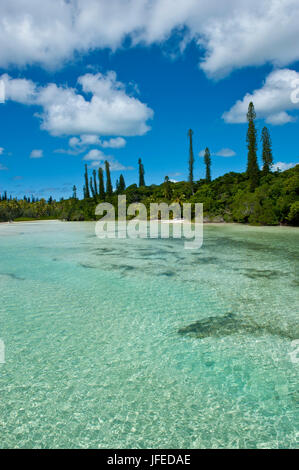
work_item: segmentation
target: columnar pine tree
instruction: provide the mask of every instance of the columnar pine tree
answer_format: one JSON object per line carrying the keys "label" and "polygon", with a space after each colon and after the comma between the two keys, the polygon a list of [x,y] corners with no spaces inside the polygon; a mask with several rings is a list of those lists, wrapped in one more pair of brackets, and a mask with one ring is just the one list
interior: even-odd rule
{"label": "columnar pine tree", "polygon": [[263,150],[262,154],[263,166],[263,173],[267,175],[270,171],[271,167],[273,163],[272,146],[271,138],[270,135],[269,130],[265,126],[262,131],[262,135],[261,139],[263,144]]}
{"label": "columnar pine tree", "polygon": [[90,187],[91,193],[93,198],[97,197],[96,196],[95,190],[93,184],[93,179],[91,175],[90,177]]}
{"label": "columnar pine tree", "polygon": [[164,193],[166,201],[171,199],[172,193],[171,184],[168,176],[165,176],[164,185]]}
{"label": "columnar pine tree", "polygon": [[126,187],[125,181],[123,175],[121,174],[119,178],[119,192],[121,193],[125,191]]}
{"label": "columnar pine tree", "polygon": [[96,196],[98,195],[97,182],[96,175],[96,171],[94,168],[93,173],[93,181],[94,191]]}
{"label": "columnar pine tree", "polygon": [[206,147],[204,156],[204,160],[206,167],[206,180],[207,182],[211,182],[211,158],[209,148],[207,148]]}
{"label": "columnar pine tree", "polygon": [[88,173],[87,164],[85,164],[85,181],[84,192],[85,198],[90,198],[89,185]]}
{"label": "columnar pine tree", "polygon": [[188,179],[192,190],[193,192],[193,175],[194,161],[193,144],[192,139],[193,133],[192,129],[189,129],[188,133],[189,141],[189,177]]}
{"label": "columnar pine tree", "polygon": [[75,185],[73,187],[73,197],[72,195],[73,199],[77,199],[77,189]]}
{"label": "columnar pine tree", "polygon": [[106,179],[106,193],[108,197],[111,196],[112,196],[113,190],[111,181],[110,168],[109,162],[106,159],[105,163]]}
{"label": "columnar pine tree", "polygon": [[142,162],[140,157],[138,161],[139,171],[139,187],[145,186],[145,182],[144,175],[145,174],[144,167],[142,163]]}
{"label": "columnar pine tree", "polygon": [[105,191],[104,180],[103,169],[100,167],[98,171],[99,181],[99,196],[101,200],[104,200],[105,198]]}
{"label": "columnar pine tree", "polygon": [[247,176],[250,182],[250,188],[253,192],[258,185],[259,181],[259,169],[257,159],[257,132],[255,127],[255,123],[256,115],[253,103],[251,102],[249,106],[247,115],[248,125],[247,139],[248,151]]}

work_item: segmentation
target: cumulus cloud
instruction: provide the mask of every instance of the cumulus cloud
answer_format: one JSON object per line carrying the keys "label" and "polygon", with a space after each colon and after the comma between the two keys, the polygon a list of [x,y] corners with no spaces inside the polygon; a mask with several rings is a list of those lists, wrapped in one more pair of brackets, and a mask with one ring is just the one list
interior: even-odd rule
{"label": "cumulus cloud", "polygon": [[[211,152],[211,156],[227,157],[231,157],[236,156],[236,152],[229,148],[224,148],[216,152]],[[204,149],[200,151],[199,154],[200,157],[204,157],[205,153],[205,149]]]}
{"label": "cumulus cloud", "polygon": [[38,64],[47,67],[56,67],[73,58],[75,53],[86,54],[91,50],[109,48],[113,51],[122,46],[125,39],[129,38],[132,47],[139,44],[148,45],[155,43],[164,44],[173,32],[179,32],[180,43],[176,49],[183,51],[188,42],[193,41],[197,45],[200,67],[210,76],[220,77],[237,68],[268,63],[280,66],[285,66],[299,59],[299,0],[227,0],[223,3],[218,0],[121,0],[44,0],[40,3],[36,0],[12,0],[0,3],[0,43],[6,45],[0,49],[0,66]]}
{"label": "cumulus cloud", "polygon": [[0,81],[0,103],[5,103],[5,85],[3,81],[1,79]]}
{"label": "cumulus cloud", "polygon": [[0,162],[0,171],[7,170],[8,170],[8,168],[2,164]]}
{"label": "cumulus cloud", "polygon": [[74,137],[72,137],[69,141],[70,148],[71,147],[75,148],[86,147],[92,145],[96,145],[105,148],[122,148],[126,145],[126,141],[124,138],[120,137],[113,138],[106,140],[102,140],[99,136],[95,135],[81,135],[80,138]]}
{"label": "cumulus cloud", "polygon": [[0,147],[0,155],[2,155],[4,151],[4,148],[2,147]]}
{"label": "cumulus cloud", "polygon": [[273,171],[284,171],[294,167],[299,163],[293,163],[277,162],[272,167]]}
{"label": "cumulus cloud", "polygon": [[224,148],[214,154],[217,156],[224,157],[231,157],[236,156],[236,152],[231,149],[228,148]]}
{"label": "cumulus cloud", "polygon": [[293,70],[287,69],[277,69],[268,75],[262,87],[250,93],[246,94],[242,100],[238,100],[231,109],[223,114],[223,119],[229,123],[245,123],[248,106],[251,101],[254,103],[258,119],[259,118],[265,119],[269,123],[275,125],[280,125],[295,121],[297,117],[289,112],[299,111],[299,102],[296,98],[299,87],[299,73]]}
{"label": "cumulus cloud", "polygon": [[[36,105],[41,107],[42,111],[38,116],[41,120],[41,128],[56,136],[63,135],[91,135],[90,139],[94,139],[97,134],[102,136],[113,135],[133,136],[145,134],[150,128],[147,123],[153,116],[153,111],[145,104],[134,97],[126,94],[125,85],[117,80],[115,72],[110,71],[105,75],[100,73],[94,74],[86,74],[78,78],[78,87],[82,90],[81,94],[76,89],[51,83],[42,87],[26,79],[14,79],[5,73],[1,78],[6,84],[6,99],[29,105]],[[117,146],[124,141],[114,140],[110,146]],[[101,145],[108,147],[109,141]]]}
{"label": "cumulus cloud", "polygon": [[101,150],[97,149],[92,149],[84,156],[83,160],[91,162],[90,163],[90,167],[92,168],[96,168],[103,167],[104,169],[104,163],[106,159],[109,162],[111,171],[132,170],[133,168],[129,166],[127,167],[122,164],[116,160],[113,156],[109,155],[105,155]]}
{"label": "cumulus cloud", "polygon": [[43,157],[43,150],[35,149],[33,150],[32,150],[30,154],[30,158],[34,159],[38,159]]}

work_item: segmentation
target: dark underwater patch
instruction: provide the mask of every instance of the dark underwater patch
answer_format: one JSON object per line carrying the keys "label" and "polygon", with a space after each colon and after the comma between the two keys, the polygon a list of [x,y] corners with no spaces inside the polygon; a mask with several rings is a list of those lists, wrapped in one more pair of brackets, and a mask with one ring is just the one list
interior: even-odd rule
{"label": "dark underwater patch", "polygon": [[160,276],[173,277],[177,274],[173,271],[164,271],[166,272],[160,272],[158,275]]}
{"label": "dark underwater patch", "polygon": [[246,271],[242,273],[247,277],[251,278],[252,279],[259,279],[261,278],[272,279],[278,278],[289,275],[281,271],[273,270],[265,270],[251,269],[247,268],[249,269],[239,270],[242,271]]}
{"label": "dark underwater patch", "polygon": [[17,280],[23,281],[26,279],[24,278],[19,276],[13,273],[0,273],[0,276],[8,277],[12,279]]}
{"label": "dark underwater patch", "polygon": [[132,271],[138,269],[138,268],[131,265],[119,265],[117,268],[125,272]]}
{"label": "dark underwater patch", "polygon": [[230,313],[222,317],[211,317],[191,324],[178,330],[179,335],[186,335],[202,339],[209,337],[220,338],[225,336],[229,336],[242,333],[252,335],[259,335],[266,334],[292,340],[297,339],[299,333],[293,330],[289,331],[284,331],[276,327],[272,327],[271,325],[260,325],[248,319],[239,318],[237,315]]}
{"label": "dark underwater patch", "polygon": [[82,263],[79,263],[80,266],[84,268],[91,269],[97,269],[96,266],[86,264]]}
{"label": "dark underwater patch", "polygon": [[198,257],[188,264],[191,265],[198,265],[198,266],[202,265],[219,264],[220,264],[219,259],[220,258],[212,257],[204,257],[198,256]]}

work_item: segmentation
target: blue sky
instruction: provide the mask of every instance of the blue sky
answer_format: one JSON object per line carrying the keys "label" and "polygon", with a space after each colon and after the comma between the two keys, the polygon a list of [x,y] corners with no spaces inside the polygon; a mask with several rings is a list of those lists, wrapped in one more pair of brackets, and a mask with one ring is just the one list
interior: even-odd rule
{"label": "blue sky", "polygon": [[[0,190],[19,197],[28,194],[47,198],[50,194],[57,198],[70,196],[74,185],[82,192],[84,164],[96,169],[106,158],[111,162],[113,181],[123,172],[127,185],[138,182],[137,161],[141,156],[145,167],[146,184],[160,184],[166,175],[175,180],[187,179],[188,161],[187,131],[190,127],[194,130],[195,179],[204,178],[204,167],[200,152],[208,145],[212,154],[212,176],[217,177],[229,171],[244,171],[246,167],[246,109],[251,98],[255,103],[258,117],[257,126],[260,132],[265,123],[269,127],[273,142],[274,160],[282,170],[299,162],[299,151],[297,146],[299,105],[291,100],[291,95],[299,86],[299,66],[298,33],[299,7],[291,0],[280,1],[284,10],[276,14],[286,13],[289,23],[285,29],[278,30],[272,14],[259,27],[272,31],[272,50],[267,36],[259,35],[259,42],[252,44],[249,54],[246,21],[255,11],[253,4],[251,11],[246,2],[231,2],[231,22],[237,4],[243,16],[241,20],[235,19],[239,36],[228,41],[226,29],[228,11],[218,12],[212,0],[211,11],[201,10],[202,1],[176,2],[174,7],[180,9],[180,21],[175,16],[168,19],[169,10],[163,8],[170,0],[145,2],[150,9],[146,16],[139,3],[140,11],[136,18],[131,16],[136,0],[128,0],[123,21],[117,23],[122,11],[107,11],[107,3],[96,16],[94,0],[83,3],[88,19],[89,42],[85,42],[78,13],[78,24],[68,25],[68,9],[75,1],[64,3],[64,14],[58,16],[64,29],[62,38],[43,35],[40,30],[54,27],[47,21],[59,13],[52,7],[61,0],[45,1],[47,16],[43,16],[42,7],[29,0],[25,11],[20,10],[20,1],[14,0],[10,3],[19,10],[0,8],[0,16],[17,28],[13,38],[8,37],[12,30],[0,25],[0,40],[12,41],[9,53],[0,52],[0,79],[5,85],[6,101],[0,104]],[[219,34],[224,39],[218,44],[210,29],[205,29],[202,17],[212,25],[217,24]],[[100,17],[107,26],[107,32],[92,32]],[[30,12],[30,21],[26,33],[21,27]],[[111,0],[111,4],[118,5],[119,0]]]}

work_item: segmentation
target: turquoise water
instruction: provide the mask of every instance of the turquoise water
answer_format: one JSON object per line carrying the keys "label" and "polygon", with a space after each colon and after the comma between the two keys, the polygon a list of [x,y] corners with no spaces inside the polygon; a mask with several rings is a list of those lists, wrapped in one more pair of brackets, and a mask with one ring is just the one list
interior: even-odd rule
{"label": "turquoise water", "polygon": [[228,448],[296,448],[299,393],[298,379],[299,363],[291,359],[298,333],[298,274],[299,230],[294,228],[257,228],[234,225],[204,226],[204,247],[199,251],[184,250],[182,240],[100,240],[94,237],[94,223],[39,222],[41,223],[0,224],[0,337],[6,345],[6,364],[0,364],[0,447],[29,448]]}

